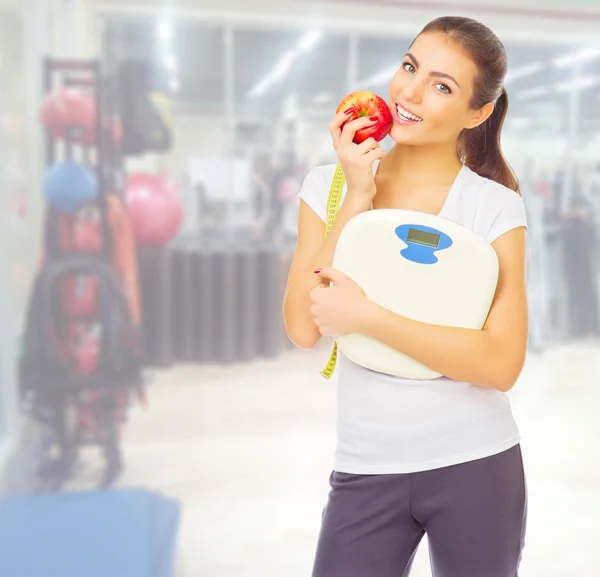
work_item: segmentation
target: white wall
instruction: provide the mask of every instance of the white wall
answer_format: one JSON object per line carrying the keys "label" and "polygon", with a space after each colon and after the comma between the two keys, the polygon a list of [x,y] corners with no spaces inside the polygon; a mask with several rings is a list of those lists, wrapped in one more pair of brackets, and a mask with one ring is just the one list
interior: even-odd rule
{"label": "white wall", "polygon": [[44,0],[44,7],[49,33],[49,52],[54,56],[64,58],[93,58],[97,56],[99,47],[96,23],[97,4],[95,0]]}
{"label": "white wall", "polygon": [[2,115],[0,126],[0,156],[3,160],[0,169],[0,275],[2,279],[0,294],[0,356],[2,361],[0,365],[0,493],[2,489],[4,466],[15,447],[21,419],[18,409],[17,368],[21,331],[32,283],[37,270],[42,243],[41,132],[38,120],[42,55],[47,52],[47,20],[43,0],[28,0],[0,8],[0,54],[2,61],[0,68],[1,83],[5,88],[0,96],[0,108]]}

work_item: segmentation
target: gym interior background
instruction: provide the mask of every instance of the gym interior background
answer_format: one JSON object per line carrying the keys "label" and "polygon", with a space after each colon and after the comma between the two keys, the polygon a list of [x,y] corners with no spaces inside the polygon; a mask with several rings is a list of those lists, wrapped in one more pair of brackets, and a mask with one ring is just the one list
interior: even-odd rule
{"label": "gym interior background", "polygon": [[[386,96],[387,84],[410,40],[428,20],[447,12],[475,17],[493,27],[508,49],[510,109],[504,132],[504,149],[520,179],[529,219],[530,348],[525,370],[510,396],[522,432],[529,486],[530,518],[523,577],[595,577],[600,560],[596,539],[600,509],[598,382],[600,374],[599,252],[600,194],[600,6],[594,1],[485,0],[469,5],[429,1],[222,0],[217,4],[200,0],[1,0],[0,5],[0,196],[1,202],[0,293],[0,577],[99,576],[260,577],[309,574],[332,460],[335,429],[335,378],[325,382],[318,374],[329,354],[329,341],[309,352],[297,350],[285,339],[280,304],[294,243],[298,190],[309,168],[335,160],[326,126],[342,96],[363,87]],[[420,547],[414,570],[415,577],[430,576],[425,546]]]}

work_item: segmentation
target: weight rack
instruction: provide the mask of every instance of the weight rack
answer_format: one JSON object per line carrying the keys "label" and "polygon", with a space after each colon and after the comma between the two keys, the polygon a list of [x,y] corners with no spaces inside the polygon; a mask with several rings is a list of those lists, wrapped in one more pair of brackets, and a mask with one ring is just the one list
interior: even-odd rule
{"label": "weight rack", "polygon": [[[78,392],[58,387],[45,395],[39,394],[29,407],[30,414],[45,427],[39,450],[38,490],[58,491],[76,473],[79,449],[87,445],[99,445],[104,449],[105,469],[101,485],[105,487],[113,483],[123,468],[119,437],[119,429],[128,400],[126,390],[108,387],[92,394],[84,387]],[[45,166],[49,167],[59,160],[77,160],[93,171],[97,179],[98,195],[92,202],[98,211],[101,242],[100,252],[85,254],[86,259],[97,259],[112,266],[112,241],[108,218],[107,199],[111,191],[119,196],[123,195],[122,162],[113,132],[114,100],[115,94],[110,83],[102,77],[100,60],[53,59],[49,57],[44,60],[43,75],[45,95],[57,88],[89,89],[95,103],[94,140],[90,145],[78,142],[78,127],[68,128],[65,140],[55,139],[47,130],[45,141]],[[57,221],[57,214],[51,206],[47,206],[45,217],[45,250],[47,262],[70,256],[52,237],[53,227]],[[102,331],[101,351],[106,351],[107,331]],[[97,429],[92,433],[91,422]]]}

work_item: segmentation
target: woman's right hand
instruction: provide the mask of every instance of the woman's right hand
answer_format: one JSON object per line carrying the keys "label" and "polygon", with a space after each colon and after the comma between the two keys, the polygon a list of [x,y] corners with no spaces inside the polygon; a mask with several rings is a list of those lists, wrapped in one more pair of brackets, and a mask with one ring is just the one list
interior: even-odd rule
{"label": "woman's right hand", "polygon": [[353,142],[353,138],[358,130],[372,125],[376,123],[367,117],[358,118],[342,126],[347,119],[348,115],[342,112],[334,117],[329,126],[333,141],[334,149],[343,168],[347,186],[347,197],[355,197],[372,201],[376,193],[376,189],[372,166],[375,161],[384,157],[385,153],[374,138],[369,138],[358,145]]}

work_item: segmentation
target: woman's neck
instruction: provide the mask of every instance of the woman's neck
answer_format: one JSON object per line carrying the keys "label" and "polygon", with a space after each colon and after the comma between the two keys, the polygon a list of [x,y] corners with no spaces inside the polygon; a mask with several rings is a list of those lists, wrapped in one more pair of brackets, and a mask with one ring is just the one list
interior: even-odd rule
{"label": "woman's neck", "polygon": [[391,151],[387,154],[382,162],[385,174],[398,183],[402,183],[408,187],[453,181],[463,165],[456,153],[455,145],[425,146],[411,146],[395,144]]}

